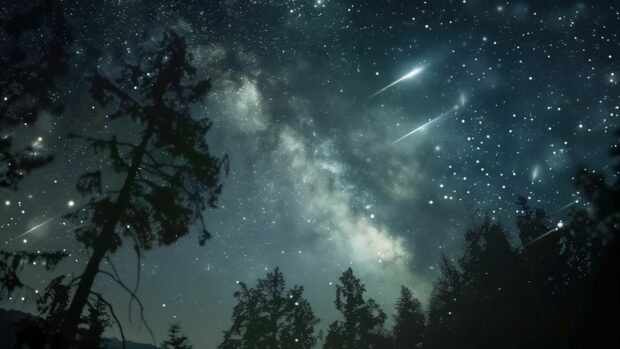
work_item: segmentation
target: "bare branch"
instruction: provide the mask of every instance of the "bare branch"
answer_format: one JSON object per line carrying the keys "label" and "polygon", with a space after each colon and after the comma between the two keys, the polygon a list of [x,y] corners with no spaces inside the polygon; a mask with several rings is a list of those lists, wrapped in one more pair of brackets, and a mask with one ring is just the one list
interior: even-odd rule
{"label": "bare branch", "polygon": [[134,298],[140,309],[141,322],[144,324],[152,338],[154,345],[156,342],[154,334],[144,316],[144,307],[138,296],[128,288],[121,280],[117,278],[111,273],[105,270],[100,269],[99,272],[110,277],[114,281],[120,286],[128,293],[129,293],[132,298]]}
{"label": "bare branch", "polygon": [[[134,243],[134,250],[136,253],[137,260],[136,283],[132,292],[137,293],[140,284],[141,276],[141,256],[139,244],[137,239],[131,230],[129,230],[129,236],[133,239]],[[129,308],[131,308],[133,302],[133,298],[131,298],[129,304]]]}

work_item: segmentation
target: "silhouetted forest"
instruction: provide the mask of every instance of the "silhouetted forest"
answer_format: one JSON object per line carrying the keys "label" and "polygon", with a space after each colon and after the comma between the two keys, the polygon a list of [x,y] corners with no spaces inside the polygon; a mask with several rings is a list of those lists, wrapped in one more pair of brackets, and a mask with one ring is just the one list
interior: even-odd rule
{"label": "silhouetted forest", "polygon": [[[287,287],[283,273],[277,268],[251,286],[240,282],[230,327],[225,332],[219,349],[322,348],[330,349],[439,348],[620,348],[620,337],[616,327],[620,324],[618,238],[620,225],[620,131],[611,151],[611,168],[615,177],[610,183],[598,169],[579,169],[575,175],[575,186],[588,201],[582,208],[574,206],[561,222],[553,221],[545,211],[532,206],[525,198],[516,198],[516,217],[502,217],[502,221],[514,220],[514,230],[485,215],[465,231],[459,258],[441,257],[441,271],[426,307],[409,287],[403,286],[393,309],[382,309],[367,293],[364,285],[351,268],[343,272],[335,289],[334,305],[341,318],[321,326],[304,294],[303,286]],[[171,31],[164,33],[157,49],[140,62],[123,63],[117,76],[105,76],[95,71],[88,78],[90,97],[117,122],[123,122],[128,132],[108,135],[71,134],[73,141],[87,145],[105,169],[86,170],[75,185],[86,203],[64,217],[74,228],[75,239],[88,253],[88,261],[82,273],[72,276],[52,274],[68,254],[61,251],[0,251],[0,301],[19,291],[31,292],[40,316],[22,318],[9,325],[14,348],[105,348],[104,334],[106,329],[116,325],[124,338],[118,315],[104,295],[92,290],[96,278],[119,284],[141,311],[143,323],[149,328],[137,291],[140,284],[126,285],[121,280],[110,257],[124,244],[130,244],[140,260],[142,251],[175,243],[196,223],[200,228],[199,244],[203,245],[210,236],[203,218],[203,211],[216,207],[228,165],[227,158],[212,155],[205,136],[213,126],[208,118],[192,116],[191,106],[204,101],[211,84],[195,70],[185,39]],[[38,154],[31,148],[15,149],[9,132],[17,125],[32,124],[43,109],[58,115],[64,108],[52,95],[57,80],[67,73],[67,52],[72,35],[54,1],[43,1],[40,5],[3,23],[4,36],[10,39],[3,50],[0,78],[0,94],[12,102],[1,104],[0,130],[10,135],[0,139],[0,187],[19,191],[19,183],[29,172],[51,162],[54,154]],[[51,280],[46,289],[36,293],[19,278],[23,266],[36,262],[44,263]],[[193,347],[179,324],[173,322],[159,348],[188,349]],[[47,25],[49,35],[36,44],[49,48],[30,53],[31,45],[20,41],[28,31]]]}
{"label": "silhouetted forest", "polygon": [[[620,320],[619,287],[618,233],[620,226],[620,179],[608,184],[598,171],[582,169],[576,173],[575,184],[589,201],[587,208],[573,208],[564,221],[552,221],[545,211],[530,206],[525,198],[518,198],[514,232],[487,217],[470,227],[464,234],[462,252],[459,258],[442,257],[440,275],[434,286],[428,306],[425,310],[410,289],[403,286],[393,312],[393,327],[386,327],[387,315],[372,298],[366,298],[364,285],[349,268],[342,274],[336,287],[335,306],[342,318],[331,323],[323,339],[314,330],[315,318],[307,302],[300,300],[302,288],[297,287],[285,293],[283,277],[277,269],[259,281],[256,288],[248,288],[244,283],[235,295],[238,301],[233,313],[233,324],[219,348],[312,348],[315,342],[323,342],[323,348],[438,348],[617,348],[620,344],[620,336],[616,330]],[[620,131],[611,152],[614,174],[620,171]],[[302,316],[308,319],[296,331],[290,331],[292,321]]]}

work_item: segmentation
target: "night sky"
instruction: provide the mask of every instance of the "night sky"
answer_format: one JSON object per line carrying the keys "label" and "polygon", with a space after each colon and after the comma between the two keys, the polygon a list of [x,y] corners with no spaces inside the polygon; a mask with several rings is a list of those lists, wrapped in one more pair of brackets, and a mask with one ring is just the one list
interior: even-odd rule
{"label": "night sky", "polygon": [[[59,117],[42,116],[35,126],[15,129],[13,136],[20,141],[57,154],[54,162],[25,179],[16,192],[0,191],[0,239],[7,249],[65,249],[73,254],[58,272],[81,271],[87,258],[72,237],[71,227],[58,218],[82,202],[75,188],[77,176],[96,162],[86,146],[67,137],[68,131],[103,135],[118,131],[88,95],[86,78],[95,71],[113,75],[120,61],[136,61],[155,48],[163,32],[170,28],[186,38],[198,70],[212,77],[213,88],[204,106],[195,109],[197,114],[206,113],[215,124],[208,136],[215,155],[230,155],[230,169],[217,209],[206,212],[213,238],[202,248],[193,233],[173,245],[147,251],[142,261],[142,282],[139,293],[147,309],[145,314],[160,342],[170,321],[179,321],[195,346],[216,348],[229,325],[238,281],[250,283],[279,265],[289,285],[302,284],[323,329],[337,317],[333,304],[337,278],[350,265],[382,307],[391,315],[401,285],[409,286],[424,302],[429,297],[441,254],[457,258],[465,228],[485,212],[511,227],[517,194],[530,198],[532,204],[547,209],[559,222],[571,204],[584,207],[571,179],[579,166],[605,170],[613,131],[620,126],[619,57],[620,5],[611,1],[412,1],[288,0],[167,1],[134,0],[88,1],[67,0],[65,13],[77,39],[71,48],[71,73],[61,81],[63,99],[69,108]],[[139,327],[135,308],[133,326],[127,319],[128,296],[101,274],[95,286],[115,304],[130,339],[150,342],[149,333]],[[129,243],[112,257],[126,282],[134,284],[137,261]],[[43,288],[50,275],[34,266],[25,271],[33,286]],[[16,296],[2,306],[31,310],[34,306]],[[4,5],[3,16],[15,10],[16,5]],[[37,229],[15,238],[43,222]]]}

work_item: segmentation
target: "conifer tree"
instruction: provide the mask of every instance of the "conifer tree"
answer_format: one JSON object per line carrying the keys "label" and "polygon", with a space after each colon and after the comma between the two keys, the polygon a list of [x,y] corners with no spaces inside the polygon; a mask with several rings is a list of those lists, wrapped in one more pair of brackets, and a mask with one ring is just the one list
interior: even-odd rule
{"label": "conifer tree", "polygon": [[168,339],[161,343],[160,349],[190,349],[194,348],[189,344],[189,339],[184,335],[180,331],[180,325],[177,323],[173,323],[169,326],[168,333]]}
{"label": "conifer tree", "polygon": [[[116,175],[106,177],[102,168],[95,168],[79,177],[77,188],[87,199],[87,203],[65,217],[73,224],[76,238],[90,253],[87,265],[82,273],[70,279],[65,285],[74,290],[64,318],[61,335],[66,342],[73,342],[82,312],[90,297],[99,296],[91,291],[96,275],[103,274],[119,284],[130,294],[132,301],[136,299],[135,292],[121,282],[109,257],[128,239],[138,254],[157,245],[169,245],[188,233],[193,224],[197,222],[201,232],[199,241],[202,245],[210,237],[203,218],[203,211],[210,207],[214,207],[222,188],[220,175],[228,160],[212,155],[206,139],[212,123],[205,115],[192,115],[192,106],[202,101],[210,87],[209,79],[199,79],[184,39],[173,32],[166,32],[155,53],[140,63],[123,65],[119,76],[114,79],[96,73],[91,79],[90,95],[107,112],[110,123],[122,123],[121,131],[102,137],[92,137],[88,135],[71,135],[90,144],[102,164],[109,163]],[[101,270],[100,264],[105,260],[113,267],[112,271]]]}
{"label": "conifer tree", "polygon": [[[210,79],[201,78],[193,64],[184,39],[173,32],[166,32],[155,53],[140,63],[122,65],[118,76],[112,79],[96,72],[90,79],[90,95],[107,112],[110,123],[123,126],[110,127],[118,132],[103,132],[104,136],[69,135],[90,145],[99,161],[97,166],[79,176],[77,187],[87,203],[64,217],[74,226],[75,237],[90,254],[84,272],[75,276],[61,275],[52,279],[45,291],[36,296],[39,310],[48,321],[43,336],[55,349],[78,345],[76,339],[84,310],[89,303],[100,301],[107,305],[117,324],[112,308],[92,287],[97,274],[104,274],[130,294],[131,301],[142,305],[136,296],[137,283],[133,289],[123,284],[109,256],[128,239],[138,255],[157,245],[170,245],[187,233],[196,222],[200,233],[199,242],[202,246],[210,236],[202,215],[206,209],[215,207],[222,188],[221,177],[222,170],[228,171],[227,157],[212,156],[206,137],[213,123],[204,115],[192,115],[193,106],[203,101],[210,88]],[[1,88],[10,92],[7,96],[8,103],[0,108],[3,116],[0,126],[11,126],[23,122],[35,122],[39,107],[51,108],[53,112],[60,112],[60,106],[44,99],[50,86],[66,64],[64,56],[59,53],[50,58],[46,56],[40,65],[53,71],[38,72],[33,66],[33,73],[26,68],[2,77]],[[67,255],[63,252],[23,252],[0,252],[1,296],[25,287],[17,273],[24,263],[42,262],[50,271]],[[2,186],[14,188],[24,173],[9,155],[10,142],[0,146],[4,161],[10,165],[0,176]],[[38,24],[38,16],[55,7],[51,1],[43,1],[42,5],[33,9],[26,19],[15,21],[11,30],[17,35]],[[11,102],[22,97],[36,101],[41,94],[37,109],[27,103]],[[65,26],[53,27],[55,35],[63,37]],[[45,91],[31,90],[28,86],[40,84]],[[105,270],[100,266],[105,259],[112,270]],[[111,165],[112,174],[105,168],[105,164]],[[59,44],[54,49],[67,47]],[[103,134],[98,129],[93,134]]]}
{"label": "conifer tree", "polygon": [[110,318],[107,312],[108,311],[107,306],[102,300],[97,300],[96,302],[88,304],[88,314],[82,320],[83,325],[79,329],[80,338],[78,344],[79,347],[85,349],[106,349],[105,342],[102,336],[107,327],[112,325]]}
{"label": "conifer tree", "polygon": [[343,348],[344,349],[381,348],[389,346],[389,340],[383,327],[386,318],[385,314],[378,305],[372,298],[364,299],[365,287],[357,277],[355,277],[351,268],[348,268],[339,279],[340,283],[336,288],[336,298],[335,302],[336,308],[342,315],[343,319],[332,323],[329,328],[325,343],[324,348],[329,349]]}
{"label": "conifer tree", "polygon": [[270,348],[277,349],[312,348],[316,342],[314,328],[318,321],[313,312],[309,303],[303,296],[303,287],[297,286],[287,290],[283,275],[277,267],[273,272],[267,273],[266,277],[258,280],[256,287],[248,287],[245,283],[240,283],[241,290],[237,291],[234,295],[238,302],[233,311],[233,323],[230,329],[224,332],[224,339],[218,348],[223,349],[247,349]]}
{"label": "conifer tree", "polygon": [[420,301],[415,297],[409,288],[402,286],[399,299],[397,300],[396,307],[395,323],[393,329],[394,349],[402,349],[415,347],[422,344],[425,331],[425,318]]}

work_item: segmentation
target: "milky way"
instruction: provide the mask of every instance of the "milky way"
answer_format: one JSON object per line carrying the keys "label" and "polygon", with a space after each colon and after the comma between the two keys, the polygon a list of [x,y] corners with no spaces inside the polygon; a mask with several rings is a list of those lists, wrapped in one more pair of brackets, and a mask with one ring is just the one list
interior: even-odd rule
{"label": "milky way", "polygon": [[[74,189],[78,173],[94,164],[91,152],[66,137],[69,130],[107,135],[118,131],[87,96],[85,78],[96,69],[104,74],[116,74],[119,60],[133,60],[153,48],[164,29],[172,29],[186,37],[198,70],[212,76],[213,88],[206,103],[193,112],[208,114],[215,124],[209,138],[214,154],[229,154],[231,162],[218,209],[207,211],[208,225],[214,236],[203,248],[192,238],[182,239],[175,245],[147,252],[142,260],[141,294],[153,329],[162,335],[170,321],[179,321],[194,344],[214,349],[222,338],[221,331],[229,327],[237,281],[252,282],[279,265],[290,284],[301,283],[324,329],[334,318],[335,281],[349,265],[367,286],[368,292],[390,315],[401,284],[411,287],[425,303],[437,274],[441,254],[457,259],[463,233],[474,216],[486,213],[510,226],[517,195],[528,197],[532,205],[543,207],[559,222],[569,205],[584,205],[572,183],[576,167],[602,168],[619,121],[620,105],[617,77],[620,72],[618,39],[620,10],[613,1],[567,1],[552,5],[545,1],[305,1],[68,1],[66,15],[76,31],[71,73],[63,83],[70,109],[59,119],[44,115],[35,126],[16,128],[14,137],[29,145],[42,136],[41,146],[60,153],[52,164],[30,176],[17,192],[2,192],[0,212],[0,238],[8,249],[64,248],[73,253],[61,271],[81,271],[87,256],[76,250],[69,225],[55,219],[28,234],[27,241],[12,238],[53,217],[80,197]],[[129,245],[112,257],[129,285],[135,280],[136,259]],[[129,299],[116,286],[102,281],[95,284],[120,309],[126,309]],[[149,342],[150,336],[121,313],[129,338]],[[26,269],[27,277],[36,287],[45,287],[44,269]],[[15,300],[7,306],[29,307]]]}

